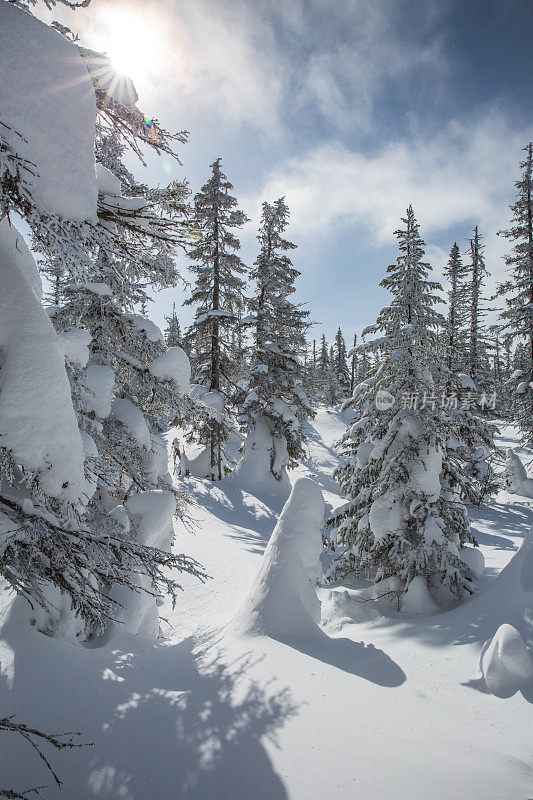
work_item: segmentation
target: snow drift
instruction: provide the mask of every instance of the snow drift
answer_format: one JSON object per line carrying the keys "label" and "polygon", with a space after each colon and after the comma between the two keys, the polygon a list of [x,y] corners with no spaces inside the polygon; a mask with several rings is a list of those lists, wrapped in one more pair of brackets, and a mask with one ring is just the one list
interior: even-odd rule
{"label": "snow drift", "polygon": [[491,693],[501,697],[508,697],[514,694],[519,690],[533,683],[533,661],[520,634],[512,625],[503,624],[498,629],[493,637],[484,644],[480,659],[480,670]]}
{"label": "snow drift", "polygon": [[322,529],[325,506],[321,490],[315,482],[308,478],[300,478],[296,482],[279,518],[263,556],[261,567],[247,598],[233,621],[234,630],[240,635],[266,635],[271,637],[290,635],[313,635],[318,631],[317,624],[320,620],[320,604],[314,587],[321,572],[319,558],[322,548]]}
{"label": "snow drift", "polygon": [[514,556],[494,581],[460,610],[462,614],[473,622],[488,639],[483,646],[480,663],[480,668],[490,691],[500,696],[509,696],[526,685],[533,685],[533,666],[526,648],[533,652],[533,533],[530,533]]}
{"label": "snow drift", "polygon": [[526,497],[533,498],[533,479],[528,478],[526,470],[519,456],[509,447],[506,454],[506,463],[505,470],[503,474],[505,484],[511,493],[522,495]]}

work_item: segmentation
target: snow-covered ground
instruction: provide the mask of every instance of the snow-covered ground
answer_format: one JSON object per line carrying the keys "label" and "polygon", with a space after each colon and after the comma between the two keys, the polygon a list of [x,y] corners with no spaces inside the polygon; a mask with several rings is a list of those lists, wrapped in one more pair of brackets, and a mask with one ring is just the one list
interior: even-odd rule
{"label": "snow-covered ground", "polygon": [[[48,753],[65,784],[61,795],[29,745],[10,734],[3,734],[0,787],[26,788],[47,783],[46,797],[82,800],[96,797],[126,800],[284,800],[348,800],[458,800],[527,800],[533,796],[531,749],[533,691],[525,690],[504,699],[488,693],[477,669],[482,645],[504,621],[516,624],[517,605],[509,600],[518,581],[526,592],[523,564],[494,581],[519,548],[533,523],[533,500],[502,492],[483,509],[472,509],[473,527],[488,564],[478,596],[454,611],[430,617],[378,613],[345,591],[319,590],[324,615],[330,621],[323,635],[266,637],[255,635],[239,636],[233,619],[248,596],[279,514],[258,498],[239,491],[229,480],[217,486],[190,477],[186,482],[199,504],[192,511],[198,523],[195,534],[178,529],[176,549],[198,558],[212,578],[204,585],[185,575],[181,601],[175,609],[164,608],[166,639],[155,642],[119,632],[104,647],[88,649],[46,638],[17,618],[25,613],[22,604],[6,605],[0,643],[2,713],[48,731],[78,730],[93,746],[70,752]],[[321,409],[307,429],[309,458],[293,477],[312,477],[322,488],[327,505],[340,504],[332,474],[336,461],[333,446],[347,424],[340,413]],[[517,443],[512,427],[505,428],[500,441],[505,448]]]}

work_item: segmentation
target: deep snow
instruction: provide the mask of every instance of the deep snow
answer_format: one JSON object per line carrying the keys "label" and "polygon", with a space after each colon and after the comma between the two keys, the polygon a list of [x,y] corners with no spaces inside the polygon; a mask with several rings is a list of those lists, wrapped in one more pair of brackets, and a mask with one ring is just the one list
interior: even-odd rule
{"label": "deep snow", "polygon": [[2,113],[1,133],[16,153],[29,162],[31,173],[24,171],[23,175],[31,186],[34,197],[40,201],[46,211],[72,220],[96,222],[97,183],[94,162],[94,146],[96,107],[93,87],[86,67],[75,46],[48,25],[9,3],[1,2],[0,7],[0,28],[2,32],[0,52],[0,106]]}
{"label": "deep snow", "polygon": [[[435,616],[397,615],[386,600],[366,604],[362,584],[318,590],[327,625],[321,636],[287,635],[279,638],[237,636],[231,623],[254,584],[277,515],[262,499],[240,491],[229,480],[214,485],[191,477],[185,481],[200,504],[193,510],[199,526],[193,535],[177,525],[176,549],[196,557],[214,578],[204,585],[184,575],[184,594],[175,611],[164,605],[165,639],[154,642],[119,631],[101,648],[85,649],[46,638],[17,618],[27,613],[19,601],[6,609],[0,645],[2,710],[26,723],[53,731],[79,730],[94,747],[50,755],[65,784],[62,794],[52,785],[43,765],[25,742],[4,734],[0,786],[23,788],[48,783],[47,798],[113,798],[125,800],[286,800],[347,800],[527,800],[532,797],[531,742],[533,689],[524,689],[506,698],[489,694],[477,667],[482,647],[505,622],[520,630],[526,642],[524,614],[532,598],[531,545],[496,579],[528,534],[533,520],[533,500],[502,492],[485,509],[472,509],[473,527],[487,561],[479,595],[456,610]],[[341,503],[331,474],[336,461],[332,445],[345,429],[346,420],[341,413],[320,409],[314,422],[306,425],[309,441],[309,459],[294,475],[314,478],[331,507]],[[517,446],[512,427],[501,435],[502,446]]]}

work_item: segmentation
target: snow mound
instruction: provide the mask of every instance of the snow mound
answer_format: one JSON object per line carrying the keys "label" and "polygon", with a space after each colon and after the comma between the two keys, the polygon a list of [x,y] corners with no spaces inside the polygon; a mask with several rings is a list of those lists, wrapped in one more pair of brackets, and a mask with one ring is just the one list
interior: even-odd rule
{"label": "snow mound", "polygon": [[186,393],[188,389],[190,381],[191,369],[189,359],[185,352],[179,347],[175,346],[169,348],[166,352],[157,358],[150,364],[149,369],[150,373],[161,380],[173,380],[177,385],[181,393]]}
{"label": "snow mound", "polygon": [[80,380],[80,400],[83,409],[87,414],[92,412],[100,419],[104,419],[108,417],[111,412],[112,396],[115,383],[115,372],[110,368],[102,365],[90,364],[86,369],[84,374]]}
{"label": "snow mound", "polygon": [[[279,509],[287,499],[291,491],[291,483],[284,465],[288,459],[285,436],[273,436],[269,426],[264,420],[258,419],[246,438],[244,455],[232,474],[231,478],[237,487],[261,499],[266,498]],[[279,481],[272,473],[271,467],[282,477]]]}
{"label": "snow mound", "polygon": [[416,575],[410,582],[405,593],[402,598],[401,611],[405,613],[418,615],[425,614],[430,614],[439,611],[439,608],[431,596],[428,589],[426,578],[422,575]]}
{"label": "snow mound", "polygon": [[483,575],[485,567],[485,559],[481,550],[476,547],[464,547],[459,550],[459,556],[464,563],[470,568],[475,578],[479,578]]}
{"label": "snow mound", "polygon": [[505,484],[511,493],[522,495],[526,497],[533,498],[533,479],[528,478],[526,470],[519,456],[509,447],[506,454],[506,464],[503,476]]}
{"label": "snow mound", "polygon": [[36,166],[29,180],[33,193],[49,212],[74,220],[96,222],[97,185],[94,164],[94,146],[96,107],[94,90],[85,65],[74,45],[38,19],[8,3],[2,2],[0,6],[0,29],[2,33],[2,46],[0,50],[0,105],[3,123],[12,129],[2,128],[2,134],[16,153]]}
{"label": "snow mound", "polygon": [[458,373],[457,377],[461,387],[462,388],[467,390],[476,391],[476,386],[473,380],[470,375],[463,373]]}
{"label": "snow mound", "polygon": [[75,328],[71,328],[60,333],[59,337],[64,349],[65,357],[72,363],[82,368],[86,366],[89,358],[89,346],[92,338],[90,332],[84,329]]}
{"label": "snow mound", "polygon": [[493,637],[484,644],[480,659],[480,669],[490,693],[503,697],[509,697],[533,682],[533,661],[519,632],[511,624],[503,624],[498,629]]}
{"label": "snow mound", "polygon": [[[62,347],[50,320],[32,288],[37,280],[28,281],[28,272],[33,259],[23,238],[5,218],[0,224],[0,435],[2,446],[11,451],[15,460],[27,470],[36,474],[42,491],[49,496],[72,502],[81,501],[87,489],[84,471],[82,442],[72,404],[70,386],[65,369]],[[36,275],[37,269],[33,261],[33,270]]]}
{"label": "snow mound", "polygon": [[153,321],[138,314],[132,313],[123,315],[128,319],[136,329],[142,331],[145,335],[148,341],[155,343],[160,342],[164,342],[164,337],[161,330]]}
{"label": "snow mound", "polygon": [[298,478],[279,518],[264,554],[259,572],[245,601],[233,622],[234,630],[241,635],[285,636],[290,635],[314,635],[319,630],[317,624],[320,620],[320,602],[317,597],[314,586],[321,571],[319,559],[322,548],[322,529],[325,506],[321,490],[315,482],[308,478]]}
{"label": "snow mound", "polygon": [[530,533],[521,546],[498,576],[485,588],[474,596],[471,601],[463,606],[461,611],[455,612],[463,614],[469,624],[475,625],[484,639],[488,639],[498,627],[507,624],[513,626],[520,633],[527,647],[533,650],[533,533]]}
{"label": "snow mound", "polygon": [[150,433],[145,419],[139,408],[126,399],[117,398],[113,401],[111,411],[112,417],[125,426],[132,439],[138,442],[140,446],[150,450],[151,444]]}
{"label": "snow mound", "polygon": [[[134,494],[126,503],[127,514],[123,506],[116,507],[112,513],[115,519],[127,529],[129,528],[127,513],[134,522],[136,539],[145,545],[169,551],[173,540],[173,519],[176,508],[176,501],[171,491],[152,490]],[[124,587],[113,588],[112,599],[119,604],[115,610],[115,619],[120,623],[120,630],[153,639],[157,638],[159,634],[158,598],[153,596],[149,577],[141,573],[131,577],[138,590],[134,590]]]}

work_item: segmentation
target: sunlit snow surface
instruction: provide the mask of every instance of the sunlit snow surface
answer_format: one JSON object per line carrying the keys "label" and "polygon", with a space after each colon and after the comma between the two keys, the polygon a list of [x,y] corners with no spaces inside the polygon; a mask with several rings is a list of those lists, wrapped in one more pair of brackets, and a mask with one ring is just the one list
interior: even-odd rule
{"label": "sunlit snow surface", "polygon": [[[525,549],[498,580],[494,580],[528,535],[533,517],[533,500],[502,492],[487,508],[472,510],[473,527],[487,561],[479,596],[452,612],[432,616],[398,615],[390,608],[382,615],[373,603],[353,602],[348,594],[335,610],[331,590],[318,590],[324,611],[331,615],[323,636],[237,637],[229,624],[250,592],[260,568],[262,555],[278,518],[264,500],[225,484],[213,484],[193,478],[186,480],[199,505],[193,510],[199,526],[193,535],[178,527],[176,549],[198,558],[213,577],[205,586],[185,576],[183,598],[175,610],[163,606],[166,639],[157,643],[121,633],[99,649],[81,649],[40,635],[18,618],[23,608],[8,610],[0,653],[2,664],[2,709],[35,726],[54,731],[79,730],[94,747],[51,755],[65,786],[61,793],[52,785],[43,765],[24,742],[4,736],[0,785],[22,789],[48,782],[47,798],[120,798],[126,800],[256,800],[467,800],[526,800],[532,796],[531,745],[533,691],[524,689],[504,698],[489,694],[477,668],[482,647],[504,622],[520,628],[523,605],[533,588],[523,568]],[[332,444],[343,432],[347,421],[339,413],[321,410],[309,429],[309,460],[296,474],[314,478],[330,506],[341,504],[331,474],[336,461]],[[502,447],[516,446],[514,431],[506,429]]]}

